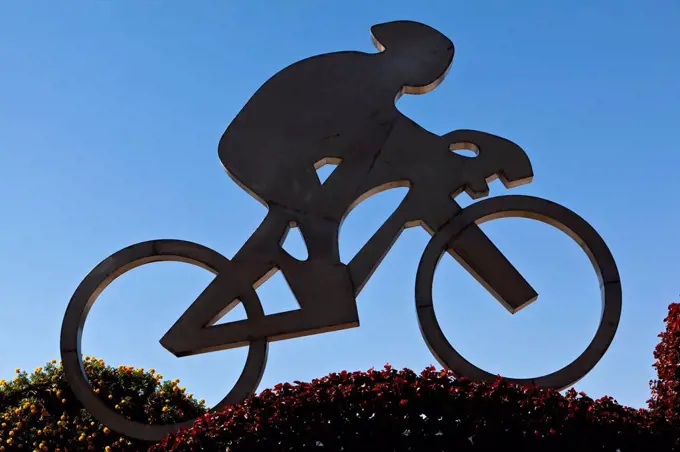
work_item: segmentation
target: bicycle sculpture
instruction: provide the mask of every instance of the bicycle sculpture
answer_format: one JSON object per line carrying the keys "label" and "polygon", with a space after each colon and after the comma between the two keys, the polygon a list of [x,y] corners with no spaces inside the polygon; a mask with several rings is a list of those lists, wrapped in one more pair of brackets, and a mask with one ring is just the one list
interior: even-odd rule
{"label": "bicycle sculpture", "polygon": [[[268,342],[360,326],[355,299],[404,228],[419,225],[433,234],[418,267],[415,293],[417,317],[425,340],[438,362],[458,375],[474,379],[493,379],[493,375],[465,360],[445,338],[433,311],[432,286],[435,269],[444,252],[450,253],[513,314],[536,299],[538,295],[477,226],[483,222],[502,217],[525,217],[551,224],[571,236],[589,256],[601,282],[603,310],[598,332],[582,355],[561,370],[539,377],[513,381],[560,389],[574,384],[594,367],[612,342],[621,313],[621,288],[617,267],[606,244],[594,229],[578,215],[553,202],[529,196],[500,196],[481,201],[463,209],[453,199],[464,190],[474,199],[488,195],[488,182],[498,177],[507,188],[529,183],[534,175],[529,159],[519,146],[503,138],[474,130],[457,130],[439,137],[426,131],[398,111],[394,101],[402,94],[424,94],[434,89],[446,76],[454,55],[453,42],[437,31],[421,23],[402,21],[376,25],[370,30],[379,53],[343,52],[320,55],[293,64],[272,77],[254,95],[224,132],[219,144],[219,157],[230,177],[268,208],[267,217],[231,260],[199,244],[178,240],[156,240],[136,244],[117,252],[96,266],[79,285],[67,308],[61,331],[61,354],[67,379],[77,398],[100,422],[129,437],[155,441],[180,425],[145,425],[127,420],[98,398],[88,383],[81,361],[81,334],[88,313],[100,292],[117,277],[136,267],[155,261],[184,261],[203,267],[217,276],[159,342],[178,357],[244,346],[249,346],[246,365],[233,389],[214,409],[243,400],[257,388],[266,364]],[[351,208],[372,195],[395,186],[410,187],[404,200],[347,266],[339,261],[338,229]],[[283,273],[299,303],[298,310],[265,316],[255,289],[279,269]],[[299,227],[309,250],[305,262],[293,258],[281,246],[290,227]],[[239,303],[243,303],[248,319],[219,325],[214,324]],[[339,165],[324,183],[319,182],[316,169],[327,162]],[[477,156],[468,158],[451,151],[459,149],[474,150]]]}

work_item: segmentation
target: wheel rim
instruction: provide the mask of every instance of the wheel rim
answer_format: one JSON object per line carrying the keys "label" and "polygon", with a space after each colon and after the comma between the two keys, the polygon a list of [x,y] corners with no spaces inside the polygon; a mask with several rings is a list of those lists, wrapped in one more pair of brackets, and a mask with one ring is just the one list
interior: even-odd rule
{"label": "wheel rim", "polygon": [[603,308],[599,326],[592,340],[582,354],[565,367],[544,376],[532,378],[506,378],[511,382],[561,390],[574,384],[590,372],[608,349],[615,335],[620,320],[622,293],[618,270],[612,255],[602,238],[587,222],[570,210],[558,204],[539,198],[527,196],[502,196],[488,199],[471,205],[452,218],[450,222],[433,236],[421,257],[416,280],[416,306],[420,330],[430,350],[440,363],[458,376],[478,380],[493,380],[497,377],[467,361],[449,342],[443,333],[434,313],[432,290],[435,270],[440,259],[451,243],[472,223],[480,224],[493,219],[515,217],[534,219],[556,227],[576,241],[588,256],[597,274],[600,284]]}
{"label": "wheel rim", "polygon": [[[227,258],[209,248],[191,242],[175,240],[157,240],[136,244],[115,253],[95,267],[79,285],[69,303],[62,326],[60,347],[64,371],[71,389],[90,414],[111,429],[129,437],[152,442],[158,441],[173,430],[192,425],[193,420],[167,425],[149,425],[127,419],[110,408],[95,394],[87,378],[82,361],[81,344],[83,327],[90,309],[103,290],[113,281],[130,270],[152,262],[169,261],[184,262],[199,266],[215,274],[230,271],[232,264]],[[257,389],[266,365],[268,342],[265,338],[250,343],[245,366],[233,389],[210,411],[216,411],[226,405],[240,402]],[[254,289],[241,297],[248,319],[263,318],[264,312]]]}

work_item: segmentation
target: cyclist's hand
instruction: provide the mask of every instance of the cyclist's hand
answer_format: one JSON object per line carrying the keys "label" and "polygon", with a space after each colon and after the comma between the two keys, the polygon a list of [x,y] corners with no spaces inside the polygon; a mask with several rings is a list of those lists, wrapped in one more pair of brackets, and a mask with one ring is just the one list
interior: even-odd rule
{"label": "cyclist's hand", "polygon": [[489,190],[487,182],[499,177],[506,188],[511,188],[531,182],[533,175],[533,171],[529,158],[521,147],[509,140],[488,133],[472,130],[456,130],[441,137],[448,143],[451,150],[466,149],[474,151],[477,155],[473,157],[457,156],[463,159],[467,159],[465,172],[466,176],[466,189],[471,196],[476,197],[486,196]]}

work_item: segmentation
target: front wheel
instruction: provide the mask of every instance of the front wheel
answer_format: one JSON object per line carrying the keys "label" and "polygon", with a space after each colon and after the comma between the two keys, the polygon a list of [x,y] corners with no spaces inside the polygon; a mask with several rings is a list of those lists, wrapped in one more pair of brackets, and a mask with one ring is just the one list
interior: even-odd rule
{"label": "front wheel", "polygon": [[[61,329],[61,354],[64,372],[70,387],[75,395],[89,413],[104,425],[121,434],[145,441],[156,442],[175,429],[192,425],[193,419],[180,424],[160,425],[148,425],[129,420],[105,404],[93,390],[86,376],[82,360],[81,347],[82,330],[89,311],[101,292],[112,282],[124,273],[147,263],[163,261],[176,261],[194,264],[215,274],[229,272],[231,268],[229,259],[211,249],[195,243],[177,240],[154,240],[133,245],[115,253],[103,261],[90,272],[77,288],[68,305]],[[212,410],[217,410],[227,405],[240,402],[256,390],[262,376],[266,364],[268,344],[267,338],[254,340],[250,343],[245,366],[233,389]],[[241,299],[249,319],[264,317],[264,313],[254,288],[251,293],[245,294]]]}
{"label": "front wheel", "polygon": [[603,309],[598,329],[594,337],[584,352],[568,365],[553,373],[535,378],[507,379],[514,383],[561,390],[573,385],[593,369],[609,347],[615,335],[620,320],[622,301],[621,285],[618,270],[612,255],[601,236],[582,218],[570,210],[558,204],[543,199],[527,196],[511,195],[490,198],[471,205],[464,209],[431,238],[420,260],[416,281],[416,307],[421,332],[429,348],[437,360],[457,376],[477,380],[494,380],[496,376],[479,368],[460,355],[444,336],[434,313],[432,291],[435,269],[444,252],[450,249],[468,226],[499,218],[518,217],[534,219],[556,227],[576,241],[588,256],[599,278]]}

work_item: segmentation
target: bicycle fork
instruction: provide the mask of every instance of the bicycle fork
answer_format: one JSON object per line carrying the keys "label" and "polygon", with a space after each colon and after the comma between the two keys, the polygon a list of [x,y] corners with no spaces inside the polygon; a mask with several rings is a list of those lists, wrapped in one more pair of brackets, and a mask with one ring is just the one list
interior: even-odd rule
{"label": "bicycle fork", "polygon": [[[537,299],[538,295],[531,286],[475,223],[448,243],[447,252],[459,263],[509,311],[514,314]],[[462,211],[460,205],[451,198],[444,198],[433,206],[432,198],[426,197],[411,196],[413,192],[409,192],[400,205],[357,254],[348,265],[357,296],[382,260],[405,228],[421,225],[432,235],[444,226],[449,220]]]}

